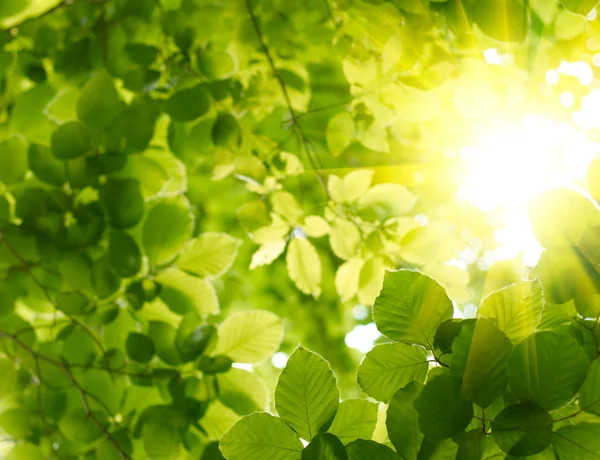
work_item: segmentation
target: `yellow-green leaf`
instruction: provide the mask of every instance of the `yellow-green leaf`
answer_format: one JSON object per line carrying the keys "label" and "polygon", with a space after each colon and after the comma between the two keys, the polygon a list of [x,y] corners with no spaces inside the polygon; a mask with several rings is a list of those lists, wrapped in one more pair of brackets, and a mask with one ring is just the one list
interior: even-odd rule
{"label": "yellow-green leaf", "polygon": [[286,262],[289,276],[298,288],[303,292],[317,298],[321,292],[321,263],[317,252],[310,242],[305,239],[294,238],[289,244],[286,256]]}

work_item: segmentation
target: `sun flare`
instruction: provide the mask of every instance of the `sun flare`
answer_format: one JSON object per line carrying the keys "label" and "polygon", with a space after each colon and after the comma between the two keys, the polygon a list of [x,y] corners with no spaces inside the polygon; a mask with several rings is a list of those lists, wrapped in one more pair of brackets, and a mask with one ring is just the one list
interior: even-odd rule
{"label": "sun flare", "polygon": [[597,155],[599,144],[590,140],[586,134],[569,122],[556,120],[540,114],[529,114],[520,119],[497,123],[495,129],[483,133],[471,143],[461,148],[460,153],[464,165],[458,195],[459,199],[468,201],[490,215],[490,222],[497,228],[494,235],[497,246],[492,258],[496,260],[512,259],[519,256],[526,265],[531,266],[535,264],[542,250],[531,229],[527,214],[527,204],[537,195],[552,188],[563,187],[579,189],[585,178],[585,173],[592,159]]}

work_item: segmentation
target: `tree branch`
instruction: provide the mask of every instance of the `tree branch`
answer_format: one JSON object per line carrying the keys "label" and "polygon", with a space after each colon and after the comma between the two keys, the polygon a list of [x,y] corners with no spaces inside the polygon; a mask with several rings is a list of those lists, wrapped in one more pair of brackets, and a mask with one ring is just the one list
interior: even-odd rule
{"label": "tree branch", "polygon": [[[58,307],[47,288],[33,273],[29,264],[17,250],[6,238],[4,234],[0,231],[0,243],[4,243],[11,253],[19,262],[24,270],[32,280],[42,291],[47,300],[52,304],[55,310],[55,314],[58,310]],[[63,312],[64,315],[74,324],[81,328],[89,335],[99,348],[103,354],[106,352],[101,341],[89,328],[88,326],[67,313]]]}
{"label": "tree branch", "polygon": [[[287,87],[279,71],[267,46],[255,13],[253,7],[251,0],[246,0],[246,7],[250,17],[254,29],[261,48],[271,68],[274,77],[277,81],[282,93],[290,114],[294,129],[304,145],[307,157],[321,185],[327,194],[327,187],[324,179],[318,170],[319,166],[317,160],[312,156],[312,152],[316,154],[316,150],[301,128],[297,115],[292,105]],[[324,167],[320,165],[321,169]]]}
{"label": "tree branch", "polygon": [[85,413],[102,432],[107,440],[112,443],[123,460],[131,460],[131,458],[121,447],[115,439],[110,433],[107,428],[95,415],[90,408],[89,399],[90,395],[81,385],[70,371],[67,365],[58,360],[39,353],[13,335],[0,330],[0,336],[10,340],[28,353],[37,361],[42,360],[60,369],[67,377],[76,389],[79,394],[82,404]]}

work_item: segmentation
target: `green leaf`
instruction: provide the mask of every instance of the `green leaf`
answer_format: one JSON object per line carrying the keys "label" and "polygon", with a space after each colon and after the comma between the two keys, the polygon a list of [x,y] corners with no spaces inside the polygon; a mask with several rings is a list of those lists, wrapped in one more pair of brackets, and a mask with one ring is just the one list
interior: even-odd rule
{"label": "green leaf", "polygon": [[134,239],[126,233],[121,231],[111,231],[109,239],[109,260],[112,268],[120,277],[132,277],[141,270],[142,258],[141,253]]}
{"label": "green leaf", "polygon": [[[121,454],[110,439],[105,438],[100,441],[96,450],[96,460],[118,460],[121,458]],[[111,433],[112,437],[117,443],[122,451],[131,456],[133,449],[132,444],[127,432],[124,429],[116,432]]]}
{"label": "green leaf", "polygon": [[553,442],[557,455],[560,460],[596,460],[600,458],[600,423],[589,423],[585,422],[577,425],[563,427],[559,429],[554,433]]}
{"label": "green leaf", "polygon": [[383,259],[376,256],[369,259],[362,265],[358,282],[358,289],[357,296],[360,303],[364,305],[372,305],[381,291],[383,284],[386,271]]}
{"label": "green leaf", "polygon": [[111,225],[117,229],[126,229],[135,226],[142,218],[144,214],[144,200],[141,193],[139,182],[133,179],[125,179],[121,180],[110,180],[102,187],[100,193],[101,201],[107,213]]}
{"label": "green leaf", "polygon": [[154,460],[174,460],[179,458],[179,444],[180,440],[177,431],[170,425],[168,420],[160,421],[156,420],[152,420],[144,424],[142,430],[142,441],[147,458]]}
{"label": "green leaf", "polygon": [[14,439],[25,438],[29,436],[33,433],[32,418],[32,414],[28,411],[22,408],[11,408],[3,410],[0,416],[0,428],[2,432]]}
{"label": "green leaf", "polygon": [[207,232],[197,237],[179,258],[177,264],[181,269],[205,278],[217,278],[223,275],[229,268],[232,264],[237,254],[241,241],[225,233],[219,233]]}
{"label": "green leaf", "polygon": [[371,439],[377,423],[378,407],[376,403],[361,399],[347,399],[340,403],[333,422],[328,431],[336,436],[345,444],[359,438],[366,439]]}
{"label": "green leaf", "polygon": [[328,234],[330,229],[329,225],[325,219],[319,216],[314,215],[310,215],[305,218],[302,225],[302,229],[307,236],[315,238],[319,238],[324,236]]}
{"label": "green leaf", "polygon": [[403,388],[399,389],[392,398],[388,406],[386,418],[386,425],[389,438],[395,448],[397,453],[405,460],[417,460],[421,443],[423,439],[423,435],[420,430],[418,422],[418,414],[414,406],[414,402],[423,389],[423,385],[419,382],[411,382]]}
{"label": "green leaf", "polygon": [[149,211],[144,222],[142,232],[142,240],[145,252],[149,259],[151,265],[164,264],[173,258],[184,246],[191,235],[193,228],[193,218],[191,214],[188,201],[182,197],[161,200]]}
{"label": "green leaf", "polygon": [[197,357],[214,349],[217,341],[217,328],[213,325],[207,324],[203,324],[200,316],[197,313],[193,312],[184,316],[177,329],[176,346],[184,361],[188,361],[196,359]]}
{"label": "green leaf", "polygon": [[566,246],[559,246],[547,249],[543,252],[537,265],[531,272],[531,276],[538,277],[544,289],[544,295],[550,303],[563,304],[574,298],[587,298],[596,294],[600,287],[600,279],[597,275],[596,269],[578,247]]}
{"label": "green leaf", "polygon": [[218,390],[219,399],[227,406],[231,408],[237,413],[241,415],[248,415],[254,412],[263,411],[267,410],[269,399],[268,391],[264,381],[256,374],[243,369],[233,368],[227,372],[217,376]]}
{"label": "green leaf", "polygon": [[17,26],[22,22],[29,18],[33,18],[42,15],[58,5],[60,4],[59,0],[6,0],[0,7],[0,28],[7,29]]}
{"label": "green leaf", "polygon": [[279,348],[283,333],[283,326],[280,318],[271,312],[260,310],[252,310],[234,313],[228,316],[220,325],[218,331],[218,342],[214,353],[227,355],[236,362],[245,363],[258,363],[268,358]]}
{"label": "green leaf", "polygon": [[124,153],[135,153],[143,151],[147,148],[155,132],[155,125],[160,113],[158,109],[158,104],[150,98],[145,96],[138,96],[116,117],[108,128],[106,144],[107,149],[118,151]]}
{"label": "green leaf", "polygon": [[353,258],[340,265],[336,273],[335,282],[336,290],[342,301],[347,301],[353,298],[357,293],[360,275],[365,261],[360,258]]}
{"label": "green leaf", "polygon": [[177,330],[168,324],[160,321],[150,321],[147,335],[153,340],[155,352],[159,358],[169,365],[177,365],[181,363],[181,357],[175,345],[177,333]]}
{"label": "green leaf", "polygon": [[534,403],[525,402],[520,404],[510,406],[504,409],[497,415],[492,423],[492,432],[494,440],[503,451],[510,455],[520,457],[534,455],[543,451],[550,445],[552,438],[552,418],[546,410]]}
{"label": "green leaf", "polygon": [[460,435],[457,441],[459,444],[459,448],[456,454],[456,460],[480,460],[493,458],[501,453],[491,436],[480,429],[475,429]]}
{"label": "green leaf", "polygon": [[302,452],[301,460],[348,460],[348,456],[342,442],[335,435],[328,433],[320,433],[313,438],[313,439]]}
{"label": "green leaf", "polygon": [[390,218],[406,214],[415,206],[417,199],[414,195],[403,186],[398,184],[377,184],[372,187],[358,199],[358,212],[360,217],[369,221],[384,221]]}
{"label": "green leaf", "polygon": [[206,113],[210,107],[210,97],[208,92],[203,85],[198,85],[191,88],[183,89],[176,92],[168,99],[165,105],[165,110],[173,120],[185,122],[193,121]]}
{"label": "green leaf", "polygon": [[[596,202],[600,203],[600,159],[594,159],[590,164],[587,171],[586,176],[586,180],[589,192]],[[598,2],[595,0],[591,0],[595,3]]]}
{"label": "green leaf", "polygon": [[289,276],[299,290],[306,294],[311,295],[316,298],[320,297],[321,291],[321,264],[318,253],[314,247],[308,240],[304,239],[294,238],[289,243],[286,256],[286,263]]}
{"label": "green leaf", "polygon": [[25,140],[22,136],[13,136],[7,140],[0,142],[0,182],[10,186],[22,180],[28,169],[28,165],[27,148]]}
{"label": "green leaf", "polygon": [[224,373],[228,372],[232,369],[233,361],[229,357],[222,355],[218,355],[216,356],[202,356],[195,361],[195,366],[203,373],[207,375],[212,375]]}
{"label": "green leaf", "polygon": [[391,339],[411,344],[420,344],[431,349],[436,330],[442,322],[452,317],[453,311],[452,303],[441,286],[432,279],[416,271],[403,270],[392,272],[386,272],[383,288],[374,305],[374,319],[380,332],[384,334]]}
{"label": "green leaf", "polygon": [[82,123],[75,121],[71,121],[61,125],[52,133],[51,142],[52,151],[55,157],[61,160],[70,160],[84,155],[90,151],[90,141],[85,127]]}
{"label": "green leaf", "polygon": [[422,349],[401,343],[389,343],[376,346],[365,356],[358,369],[357,380],[362,390],[370,396],[380,401],[388,402],[397,390],[414,381],[422,383],[425,379],[429,366],[426,355]]}
{"label": "green leaf", "polygon": [[51,149],[45,146],[38,144],[31,144],[28,153],[29,167],[40,180],[55,186],[60,186],[66,182],[65,168],[68,167],[64,162],[54,157]]}
{"label": "green leaf", "polygon": [[332,200],[339,203],[351,203],[359,199],[368,190],[373,178],[374,171],[365,169],[352,171],[342,178],[334,175],[329,175],[327,187],[329,195]]}
{"label": "green leaf", "polygon": [[236,118],[229,113],[219,113],[212,128],[211,135],[212,141],[214,145],[233,150],[239,149],[242,141],[242,132],[239,124]]}
{"label": "green leaf", "polygon": [[577,392],[585,379],[590,363],[584,351],[575,340],[569,336],[552,332],[538,332],[529,337],[515,347],[509,361],[508,368],[508,378],[512,392],[521,401],[531,401],[541,406],[547,410],[557,409],[571,399]]}
{"label": "green leaf", "polygon": [[21,443],[15,445],[6,455],[5,460],[43,460],[46,458],[43,453],[39,446],[33,444],[27,443]]}
{"label": "green leaf", "polygon": [[102,436],[102,431],[86,413],[83,409],[74,409],[59,420],[59,428],[66,438],[70,440],[85,444],[88,444],[96,440]]}
{"label": "green leaf", "polygon": [[271,197],[272,209],[292,225],[299,225],[304,217],[304,213],[297,200],[291,193],[283,191],[279,191],[274,193]]}
{"label": "green leaf", "polygon": [[310,441],[316,435],[327,430],[331,424],[338,408],[339,398],[339,392],[334,375],[328,363],[318,355],[299,346],[290,357],[285,368],[281,373],[275,391],[275,406],[280,417],[298,433],[301,438]]}
{"label": "green leaf", "polygon": [[349,460],[363,460],[367,459],[388,460],[399,460],[400,458],[393,450],[386,446],[370,440],[365,440],[359,439],[347,444],[346,449]]}
{"label": "green leaf", "polygon": [[56,295],[56,300],[57,308],[62,311],[68,315],[80,315],[85,313],[85,311],[89,305],[89,299],[80,293],[78,292],[63,292]]}
{"label": "green leaf", "polygon": [[331,227],[329,238],[331,248],[334,254],[341,259],[346,260],[350,260],[356,256],[358,245],[360,244],[361,238],[358,228],[354,223],[340,218],[339,218],[334,221]]}
{"label": "green leaf", "polygon": [[186,273],[175,268],[170,268],[160,273],[155,279],[161,286],[160,297],[171,310],[178,314],[185,314],[193,311],[201,316],[207,316],[219,313],[219,304],[217,295],[212,285],[206,280]]}
{"label": "green leaf", "polygon": [[434,338],[434,347],[440,350],[444,354],[452,354],[452,345],[464,326],[468,325],[475,322],[475,319],[468,319],[464,320],[454,319],[450,319],[441,323],[436,332]]}
{"label": "green leaf", "polygon": [[96,137],[107,129],[120,112],[123,110],[124,106],[114,86],[113,80],[111,76],[106,70],[102,69],[94,74],[83,87],[80,94],[76,109],[79,120],[85,124],[92,137]]}
{"label": "green leaf", "polygon": [[514,284],[491,293],[483,299],[477,313],[478,318],[492,318],[496,320],[498,327],[513,343],[517,343],[533,333],[541,318],[541,314],[544,304],[541,286],[537,281]]}
{"label": "green leaf", "polygon": [[198,54],[197,64],[200,71],[210,80],[221,80],[230,76],[235,69],[235,64],[231,56],[225,52],[214,51],[210,52],[202,52]]}
{"label": "green leaf", "polygon": [[336,157],[345,151],[347,147],[351,144],[355,137],[354,121],[348,112],[342,112],[332,117],[329,121],[327,125],[326,139],[328,148],[333,156]]}
{"label": "green leaf", "polygon": [[600,225],[600,215],[591,202],[576,191],[565,189],[554,189],[546,192],[533,200],[528,207],[528,212],[532,228],[537,239],[543,247],[548,248],[563,245],[578,245],[583,232],[588,225]]}
{"label": "green leaf", "polygon": [[561,0],[562,5],[568,10],[576,14],[582,15],[584,16],[590,13],[594,7],[598,6],[598,0]]}
{"label": "green leaf", "polygon": [[92,285],[98,297],[103,299],[111,296],[119,290],[120,286],[120,280],[116,273],[112,269],[108,257],[103,257],[93,264],[91,274],[91,279]]}
{"label": "green leaf", "polygon": [[481,317],[474,323],[469,324],[462,328],[452,347],[452,355],[450,368],[452,374],[462,379],[464,394],[482,408],[486,408],[503,394],[508,384],[507,373],[507,364],[513,345],[503,332],[498,329],[493,321]]}
{"label": "green leaf", "polygon": [[67,361],[71,363],[82,364],[89,364],[96,358],[97,352],[97,344],[90,334],[92,334],[81,328],[74,328],[68,335],[64,341],[62,353],[62,357]]}
{"label": "green leaf", "polygon": [[299,438],[282,420],[267,413],[255,413],[239,420],[221,439],[220,448],[226,460],[263,460],[267,458],[275,460],[299,460],[303,447]]}
{"label": "green leaf", "polygon": [[271,264],[275,260],[282,254],[286,246],[286,241],[282,239],[267,242],[261,245],[253,254],[250,266],[250,270],[253,270],[258,267]]}
{"label": "green leaf", "polygon": [[421,393],[413,403],[418,413],[419,425],[424,436],[434,441],[451,437],[457,435],[467,427],[473,418],[473,405],[462,391],[462,384],[460,380],[450,375],[442,374],[428,381]]}
{"label": "green leaf", "polygon": [[483,0],[473,4],[473,18],[477,24],[485,34],[499,41],[512,41],[521,42],[526,38],[529,27],[529,11],[526,3],[521,0]]}
{"label": "green leaf", "polygon": [[579,398],[579,406],[583,411],[600,416],[600,359],[596,359],[591,365],[589,371],[583,384],[580,389]]}
{"label": "green leaf", "polygon": [[134,332],[130,332],[126,341],[126,350],[129,357],[138,362],[145,363],[151,360],[154,354],[154,343],[149,337],[143,334]]}

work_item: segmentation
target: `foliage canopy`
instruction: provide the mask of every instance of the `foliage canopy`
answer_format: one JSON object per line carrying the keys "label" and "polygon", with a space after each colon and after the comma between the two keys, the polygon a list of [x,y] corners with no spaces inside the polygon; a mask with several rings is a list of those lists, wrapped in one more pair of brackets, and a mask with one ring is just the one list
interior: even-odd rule
{"label": "foliage canopy", "polygon": [[[494,246],[494,219],[471,204],[453,199],[460,160],[447,154],[501,113],[521,114],[534,104],[562,119],[571,114],[548,102],[548,96],[576,86],[550,88],[545,72],[600,47],[600,21],[595,19],[597,0],[153,0],[2,0],[0,7],[0,345],[0,454],[11,460],[62,459],[393,460],[517,458],[574,460],[600,459],[600,159],[594,158],[577,190],[554,187],[527,204],[532,230],[544,250],[534,267],[511,262],[477,265]],[[367,351],[351,345],[351,333],[376,327],[377,336]],[[492,48],[501,62],[491,65],[482,56]],[[474,260],[457,264],[466,249],[476,252]]]}

